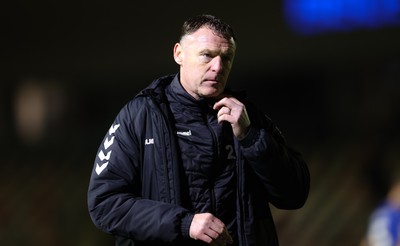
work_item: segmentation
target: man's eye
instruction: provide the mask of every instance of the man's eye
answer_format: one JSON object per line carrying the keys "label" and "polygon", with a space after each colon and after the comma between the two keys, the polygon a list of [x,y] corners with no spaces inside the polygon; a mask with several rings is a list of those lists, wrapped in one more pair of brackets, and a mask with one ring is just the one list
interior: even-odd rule
{"label": "man's eye", "polygon": [[204,62],[208,62],[212,60],[213,58],[211,54],[209,53],[202,53],[200,56],[201,61]]}

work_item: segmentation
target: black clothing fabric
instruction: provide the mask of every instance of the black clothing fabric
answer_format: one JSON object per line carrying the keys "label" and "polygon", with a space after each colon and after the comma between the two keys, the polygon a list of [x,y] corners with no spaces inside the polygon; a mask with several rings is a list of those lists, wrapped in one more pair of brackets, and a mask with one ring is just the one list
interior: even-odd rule
{"label": "black clothing fabric", "polygon": [[300,154],[288,147],[281,133],[271,120],[249,102],[246,98],[232,94],[245,104],[251,121],[249,132],[243,140],[239,141],[233,137],[230,128],[216,122],[215,112],[211,110],[212,100],[202,100],[195,102],[179,88],[178,75],[169,75],[156,80],[123,107],[111,126],[99,148],[89,185],[88,196],[89,213],[95,225],[102,230],[116,236],[116,245],[203,245],[189,238],[190,224],[196,212],[213,212],[224,218],[235,238],[237,245],[278,245],[277,236],[268,203],[283,209],[296,209],[302,207],[308,197],[309,183],[308,169]]}
{"label": "black clothing fabric", "polygon": [[208,99],[196,100],[187,93],[183,88],[176,77],[167,88],[166,93],[167,99],[174,119],[175,129],[178,139],[178,143],[184,174],[182,177],[183,187],[187,187],[186,203],[183,202],[184,207],[188,208],[195,213],[203,213],[208,212],[214,215],[225,223],[231,235],[236,234],[235,223],[235,205],[236,187],[235,154],[233,148],[233,136],[231,128],[228,124],[219,124],[217,120],[217,112],[212,107],[214,102]]}

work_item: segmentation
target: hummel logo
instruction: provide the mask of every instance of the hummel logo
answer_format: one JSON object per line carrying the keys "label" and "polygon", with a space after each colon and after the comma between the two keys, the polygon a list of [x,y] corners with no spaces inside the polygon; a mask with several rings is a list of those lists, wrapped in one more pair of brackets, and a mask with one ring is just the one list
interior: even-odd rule
{"label": "hummel logo", "polygon": [[112,125],[109,130],[109,135],[111,135],[115,133],[118,128],[119,128],[120,124],[115,124],[117,125]]}
{"label": "hummel logo", "polygon": [[191,136],[192,134],[191,135],[191,130],[185,132],[183,131],[177,131],[177,135],[187,136]]}
{"label": "hummel logo", "polygon": [[101,150],[98,155],[98,157],[99,157],[101,161],[106,160],[104,159],[108,160],[110,159],[111,153],[112,151],[107,152],[107,154],[106,156],[102,150]]}
{"label": "hummel logo", "polygon": [[109,141],[108,137],[105,139],[104,144],[105,149],[107,149],[113,144],[114,140],[114,136],[113,135]]}
{"label": "hummel logo", "polygon": [[[115,134],[117,130],[120,126],[120,124],[116,124],[111,126],[108,132],[109,134],[110,135],[106,137],[103,144],[104,148],[104,150],[106,150],[112,146],[114,142],[115,136],[112,135]],[[103,162],[105,159],[106,161],[110,160],[112,150],[109,151],[105,153],[101,149],[98,154],[98,158]],[[96,164],[95,171],[99,176],[101,174],[103,170],[107,167],[108,163],[109,162],[106,162],[100,166],[97,162]]]}
{"label": "hummel logo", "polygon": [[155,144],[154,143],[154,138],[150,138],[152,139],[146,139],[145,141],[145,145]]}
{"label": "hummel logo", "polygon": [[101,172],[107,167],[108,163],[109,162],[107,162],[102,165],[100,167],[98,163],[96,163],[96,167],[95,170],[98,175],[100,175]]}

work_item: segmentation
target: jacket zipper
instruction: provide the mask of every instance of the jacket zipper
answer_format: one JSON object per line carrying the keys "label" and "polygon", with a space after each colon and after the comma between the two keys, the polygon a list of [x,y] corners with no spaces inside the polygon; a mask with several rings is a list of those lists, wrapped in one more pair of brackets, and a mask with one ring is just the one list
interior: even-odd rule
{"label": "jacket zipper", "polygon": [[[240,228],[240,232],[238,236],[239,244],[240,245],[247,245],[247,243],[245,231],[244,226],[245,222],[244,218],[245,218],[243,201],[241,198],[241,196],[243,192],[242,188],[242,184],[244,181],[242,180],[243,168],[241,164],[241,160],[240,151],[238,151],[238,147],[236,147],[237,159],[236,158],[237,174],[237,195],[239,210],[240,217],[236,224]],[[238,146],[237,143],[236,146]]]}
{"label": "jacket zipper", "polygon": [[[203,113],[203,118],[205,122],[207,127],[209,130],[211,134],[213,143],[212,143],[214,151],[215,150],[217,151],[213,153],[213,162],[214,164],[217,159],[218,161],[219,154],[218,141],[216,136],[211,126],[208,121],[207,116],[207,114]],[[210,212],[215,215],[216,211],[216,201],[214,187],[214,183],[215,179],[214,174],[215,174],[213,171],[213,175],[210,181],[210,192],[211,206],[211,210]]]}
{"label": "jacket zipper", "polygon": [[161,116],[159,115],[156,116],[161,118],[159,121],[160,125],[160,129],[162,133],[160,138],[161,142],[162,155],[164,166],[165,175],[164,176],[164,182],[166,186],[166,201],[164,202],[172,202],[171,199],[171,193],[169,181],[168,164],[168,163],[165,145],[165,129],[168,129],[168,127],[163,123],[164,121],[163,117],[159,117]]}

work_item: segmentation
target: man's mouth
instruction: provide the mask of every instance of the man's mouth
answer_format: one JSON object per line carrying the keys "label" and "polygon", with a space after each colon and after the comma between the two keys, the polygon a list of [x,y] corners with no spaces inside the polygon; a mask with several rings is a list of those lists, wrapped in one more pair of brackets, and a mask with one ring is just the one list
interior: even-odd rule
{"label": "man's mouth", "polygon": [[218,78],[207,78],[203,81],[215,82],[216,83],[220,83],[220,79]]}

